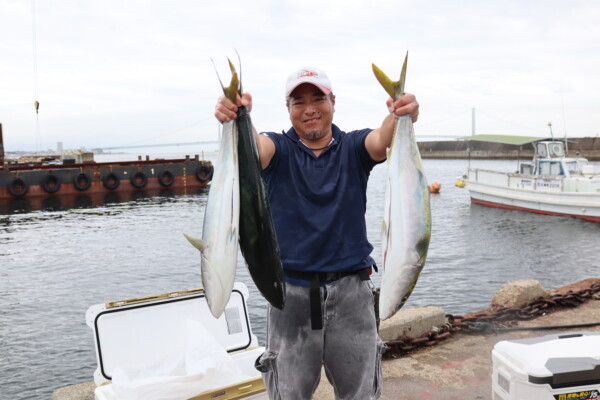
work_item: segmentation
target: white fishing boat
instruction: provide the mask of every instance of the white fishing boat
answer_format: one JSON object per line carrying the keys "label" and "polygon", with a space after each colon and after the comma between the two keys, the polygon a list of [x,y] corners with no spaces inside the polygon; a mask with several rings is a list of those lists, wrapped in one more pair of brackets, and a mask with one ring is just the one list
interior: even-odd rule
{"label": "white fishing boat", "polygon": [[600,223],[600,168],[581,157],[571,158],[566,156],[565,145],[562,141],[533,138],[523,138],[519,141],[517,137],[478,135],[467,139],[476,140],[491,141],[521,145],[530,143],[534,146],[533,161],[520,162],[516,172],[505,172],[476,168],[468,168],[463,180],[465,187],[469,190],[472,203],[492,207],[531,212],[541,214],[569,216]]}

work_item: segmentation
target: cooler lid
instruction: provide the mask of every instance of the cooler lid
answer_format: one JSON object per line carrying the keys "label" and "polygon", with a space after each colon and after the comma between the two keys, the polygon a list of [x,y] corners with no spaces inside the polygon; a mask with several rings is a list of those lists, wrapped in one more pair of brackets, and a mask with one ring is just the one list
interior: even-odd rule
{"label": "cooler lid", "polygon": [[245,349],[256,344],[256,338],[251,331],[246,302],[248,290],[244,284],[236,282],[229,301],[223,314],[217,320],[210,312],[202,289],[197,289],[95,305],[89,308],[86,315],[87,324],[93,329],[100,377],[110,381],[114,367],[136,364],[143,364],[155,360],[157,355],[174,353],[183,354],[185,347],[185,336],[188,320],[196,321],[202,324],[229,353]]}
{"label": "cooler lid", "polygon": [[502,354],[529,375],[529,382],[537,384],[549,384],[554,388],[600,383],[600,332],[590,331],[582,331],[568,333],[548,335],[541,337],[499,342],[494,346],[494,350]]}
{"label": "cooler lid", "polygon": [[559,388],[577,386],[586,386],[592,384],[596,384],[600,383],[600,359],[588,357],[567,357],[563,358],[550,358],[544,366],[552,373],[552,377],[541,377],[529,376],[529,382],[537,384],[548,384],[553,388]]}

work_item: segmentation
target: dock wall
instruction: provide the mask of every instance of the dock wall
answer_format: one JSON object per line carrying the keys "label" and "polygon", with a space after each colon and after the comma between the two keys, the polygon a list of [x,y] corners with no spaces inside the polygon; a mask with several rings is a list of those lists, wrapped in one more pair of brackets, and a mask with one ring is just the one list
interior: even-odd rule
{"label": "dock wall", "polygon": [[[427,159],[528,159],[533,158],[533,147],[530,143],[522,145],[514,145],[477,141],[454,140],[452,141],[426,141],[418,142],[418,147],[422,158]],[[584,157],[591,161],[600,161],[600,137],[586,137],[582,138],[568,138],[568,151],[567,155],[571,157]]]}

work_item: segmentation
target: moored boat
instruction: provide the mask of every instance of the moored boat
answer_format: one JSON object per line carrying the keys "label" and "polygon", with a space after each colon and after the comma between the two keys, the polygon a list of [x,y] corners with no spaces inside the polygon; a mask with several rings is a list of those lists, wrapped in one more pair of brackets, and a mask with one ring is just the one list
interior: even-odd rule
{"label": "moored boat", "polygon": [[493,207],[531,212],[540,214],[569,216],[595,222],[600,222],[600,174],[599,167],[589,163],[587,159],[580,157],[567,157],[564,143],[556,140],[546,140],[539,138],[526,138],[519,142],[513,137],[508,138],[499,136],[491,137],[485,135],[478,135],[468,140],[502,141],[520,145],[530,143],[534,146],[534,155],[532,161],[520,163],[517,172],[505,172],[469,167],[463,178],[464,184],[469,191],[472,203]]}
{"label": "moored boat", "polygon": [[96,163],[88,157],[78,158],[71,155],[65,158],[62,163],[51,162],[47,163],[40,162],[18,163],[12,164],[5,161],[2,143],[2,132],[0,127],[0,201],[18,198],[32,198],[45,196],[87,194],[136,191],[142,189],[151,191],[167,188],[189,190],[208,185],[213,175],[214,168],[210,161],[200,159],[198,155],[193,158],[187,157],[180,159],[160,159],[150,160],[148,156],[144,161],[140,156],[137,161],[128,161]]}
{"label": "moored boat", "polygon": [[213,172],[213,167],[211,161],[201,160],[196,155],[196,158],[127,161],[123,162],[70,164],[54,165],[30,166],[0,166],[0,199],[43,196],[58,194],[99,193],[113,191],[132,191],[140,189],[183,188],[191,189],[204,186],[210,182]]}

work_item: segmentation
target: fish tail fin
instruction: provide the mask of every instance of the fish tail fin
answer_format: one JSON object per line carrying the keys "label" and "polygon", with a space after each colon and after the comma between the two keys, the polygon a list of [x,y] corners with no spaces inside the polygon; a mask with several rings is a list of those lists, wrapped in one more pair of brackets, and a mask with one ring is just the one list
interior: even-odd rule
{"label": "fish tail fin", "polygon": [[[243,92],[242,85],[242,73],[241,58],[236,48],[235,50],[236,54],[237,54],[239,66],[240,71],[238,75],[239,79],[239,90],[240,96]],[[235,68],[233,64],[228,59],[230,66],[231,72],[233,73],[235,72]]]}
{"label": "fish tail fin", "polygon": [[399,80],[397,81],[393,81],[380,69],[374,64],[372,64],[372,68],[376,78],[383,87],[388,94],[395,100],[402,96],[404,94],[404,90],[407,64],[408,53],[407,51],[405,58]]}
{"label": "fish tail fin", "polygon": [[190,236],[184,233],[184,237],[196,248],[200,251],[203,252],[207,247],[206,243],[200,239]]}
{"label": "fish tail fin", "polygon": [[211,57],[211,63],[212,61],[216,73],[225,96],[235,103],[237,95],[240,91],[240,80],[234,66],[228,58],[228,60],[231,72],[232,72],[232,77],[229,86],[225,87],[222,82],[215,65]]}

